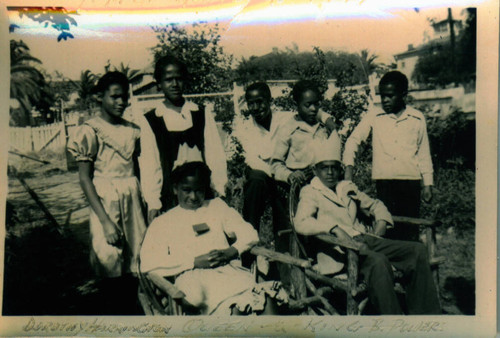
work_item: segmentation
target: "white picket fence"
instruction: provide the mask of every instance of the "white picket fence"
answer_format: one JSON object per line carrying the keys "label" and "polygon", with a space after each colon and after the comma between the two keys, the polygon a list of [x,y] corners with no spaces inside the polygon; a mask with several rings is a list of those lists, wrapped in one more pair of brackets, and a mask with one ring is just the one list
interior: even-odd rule
{"label": "white picket fence", "polygon": [[44,149],[58,151],[65,147],[66,137],[63,122],[59,122],[51,124],[37,127],[9,127],[10,137],[10,144],[13,148],[23,152],[37,151],[46,150]]}

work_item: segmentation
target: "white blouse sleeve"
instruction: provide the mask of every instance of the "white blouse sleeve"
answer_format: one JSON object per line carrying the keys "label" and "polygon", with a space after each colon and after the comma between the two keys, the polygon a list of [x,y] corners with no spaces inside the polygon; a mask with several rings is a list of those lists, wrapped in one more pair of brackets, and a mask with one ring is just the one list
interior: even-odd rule
{"label": "white blouse sleeve", "polygon": [[160,198],[163,181],[162,171],[156,139],[147,119],[142,115],[138,120],[139,125],[141,129],[140,145],[141,147],[141,154],[139,158],[139,163],[141,175],[141,185],[144,197],[149,210],[154,209],[161,209],[162,206]]}
{"label": "white blouse sleeve", "polygon": [[205,111],[205,128],[204,132],[205,144],[205,155],[206,163],[212,172],[212,179],[213,187],[221,197],[225,195],[225,186],[228,182],[227,171],[227,166],[225,152],[217,126],[214,119],[209,111]]}

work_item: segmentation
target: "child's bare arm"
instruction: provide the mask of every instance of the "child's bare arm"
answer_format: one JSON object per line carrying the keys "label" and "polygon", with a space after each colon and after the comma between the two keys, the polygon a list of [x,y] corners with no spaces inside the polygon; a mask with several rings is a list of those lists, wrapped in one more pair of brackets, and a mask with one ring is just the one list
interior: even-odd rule
{"label": "child's bare arm", "polygon": [[80,184],[84,192],[91,207],[96,214],[103,228],[108,244],[113,245],[118,244],[121,236],[119,233],[117,225],[112,222],[105,211],[92,181],[93,163],[85,161],[78,162]]}

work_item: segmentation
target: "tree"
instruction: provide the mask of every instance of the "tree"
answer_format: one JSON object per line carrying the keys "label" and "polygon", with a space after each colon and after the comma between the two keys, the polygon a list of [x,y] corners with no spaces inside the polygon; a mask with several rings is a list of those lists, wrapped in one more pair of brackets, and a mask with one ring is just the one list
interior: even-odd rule
{"label": "tree", "polygon": [[330,51],[324,52],[314,48],[312,52],[300,52],[296,46],[292,48],[286,48],[284,52],[274,47],[271,53],[258,57],[253,55],[248,59],[242,58],[236,70],[237,82],[245,84],[252,82],[267,80],[293,80],[303,78],[310,78],[311,73],[323,74],[326,79],[336,78],[338,74],[352,68],[353,71],[349,80],[349,85],[359,84],[368,82],[366,72],[363,67],[368,67],[370,73],[377,65],[373,62],[376,56],[365,55],[367,64],[365,65],[359,55],[351,53]]}
{"label": "tree", "polygon": [[81,71],[81,72],[79,81],[74,81],[73,84],[77,89],[79,97],[76,101],[76,103],[79,109],[86,110],[93,108],[94,97],[93,99],[94,92],[94,88],[96,85],[98,79],[97,75],[93,74],[90,70]]}
{"label": "tree", "polygon": [[[437,87],[443,87],[449,84],[455,84],[467,82],[471,80],[475,80],[476,64],[476,8],[471,8],[467,10],[467,17],[464,28],[459,34],[453,49],[451,41],[438,42],[434,42],[428,45],[423,54],[418,60],[412,75],[412,80],[424,86]],[[461,72],[456,72],[457,68]]]}
{"label": "tree", "polygon": [[120,72],[126,76],[130,84],[136,84],[141,82],[145,74],[138,69],[131,69],[128,64],[124,66],[123,62],[121,62],[119,67],[113,66],[110,64],[110,60],[108,60],[107,63],[104,68],[105,73],[112,71],[116,71]]}
{"label": "tree", "polygon": [[131,69],[128,64],[126,66],[122,63],[121,62],[119,67],[114,67],[114,70],[123,73],[127,78],[130,84],[136,84],[141,82],[144,76],[144,73],[137,69]]}
{"label": "tree", "polygon": [[186,87],[186,93],[203,93],[220,92],[229,88],[232,81],[232,73],[231,68],[232,60],[232,56],[226,55],[220,44],[221,37],[218,24],[210,25],[204,23],[199,24],[193,24],[188,31],[188,27],[175,24],[168,24],[164,26],[156,26],[152,27],[157,36],[159,42],[156,46],[152,48],[155,62],[161,57],[165,55],[173,55],[184,61],[187,65],[191,77]]}
{"label": "tree", "polygon": [[41,61],[30,54],[29,48],[23,41],[10,40],[10,58],[11,62],[10,67],[11,74],[10,85],[10,97],[17,100],[20,104],[20,108],[17,112],[12,112],[10,124],[23,127],[35,124],[31,113],[33,108],[35,108],[45,115],[50,111],[49,108],[52,100],[52,96],[42,73],[36,66],[41,65]]}
{"label": "tree", "polygon": [[374,62],[378,57],[378,55],[374,54],[369,55],[371,54],[370,53],[368,49],[364,49],[359,52],[359,57],[363,72],[365,76],[365,83],[369,83],[369,77],[372,73],[376,71],[378,67],[378,64]]}

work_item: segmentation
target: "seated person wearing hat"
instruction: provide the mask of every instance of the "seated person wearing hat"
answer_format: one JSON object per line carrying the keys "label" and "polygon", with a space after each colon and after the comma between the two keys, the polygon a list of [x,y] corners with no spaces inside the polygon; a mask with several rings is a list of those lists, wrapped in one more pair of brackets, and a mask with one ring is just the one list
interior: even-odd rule
{"label": "seated person wearing hat", "polygon": [[[343,174],[339,143],[326,141],[317,141],[314,145],[315,154],[313,172],[315,176],[310,183],[301,190],[295,221],[296,232],[308,236],[329,233],[345,241],[355,240],[361,243],[360,256],[360,274],[368,287],[369,300],[378,314],[403,314],[394,290],[394,279],[391,264],[403,273],[406,288],[406,302],[409,314],[441,314],[437,292],[432,277],[425,246],[421,243],[405,241],[390,240],[379,237],[385,233],[387,224],[392,224],[392,218],[384,204],[360,191],[351,181],[341,181]],[[326,274],[338,272],[343,266],[337,262],[343,260],[342,253],[338,248],[330,248],[314,243],[314,247],[318,252],[319,271]],[[358,208],[368,212],[375,218],[376,223],[373,234],[368,232],[356,217]]]}

